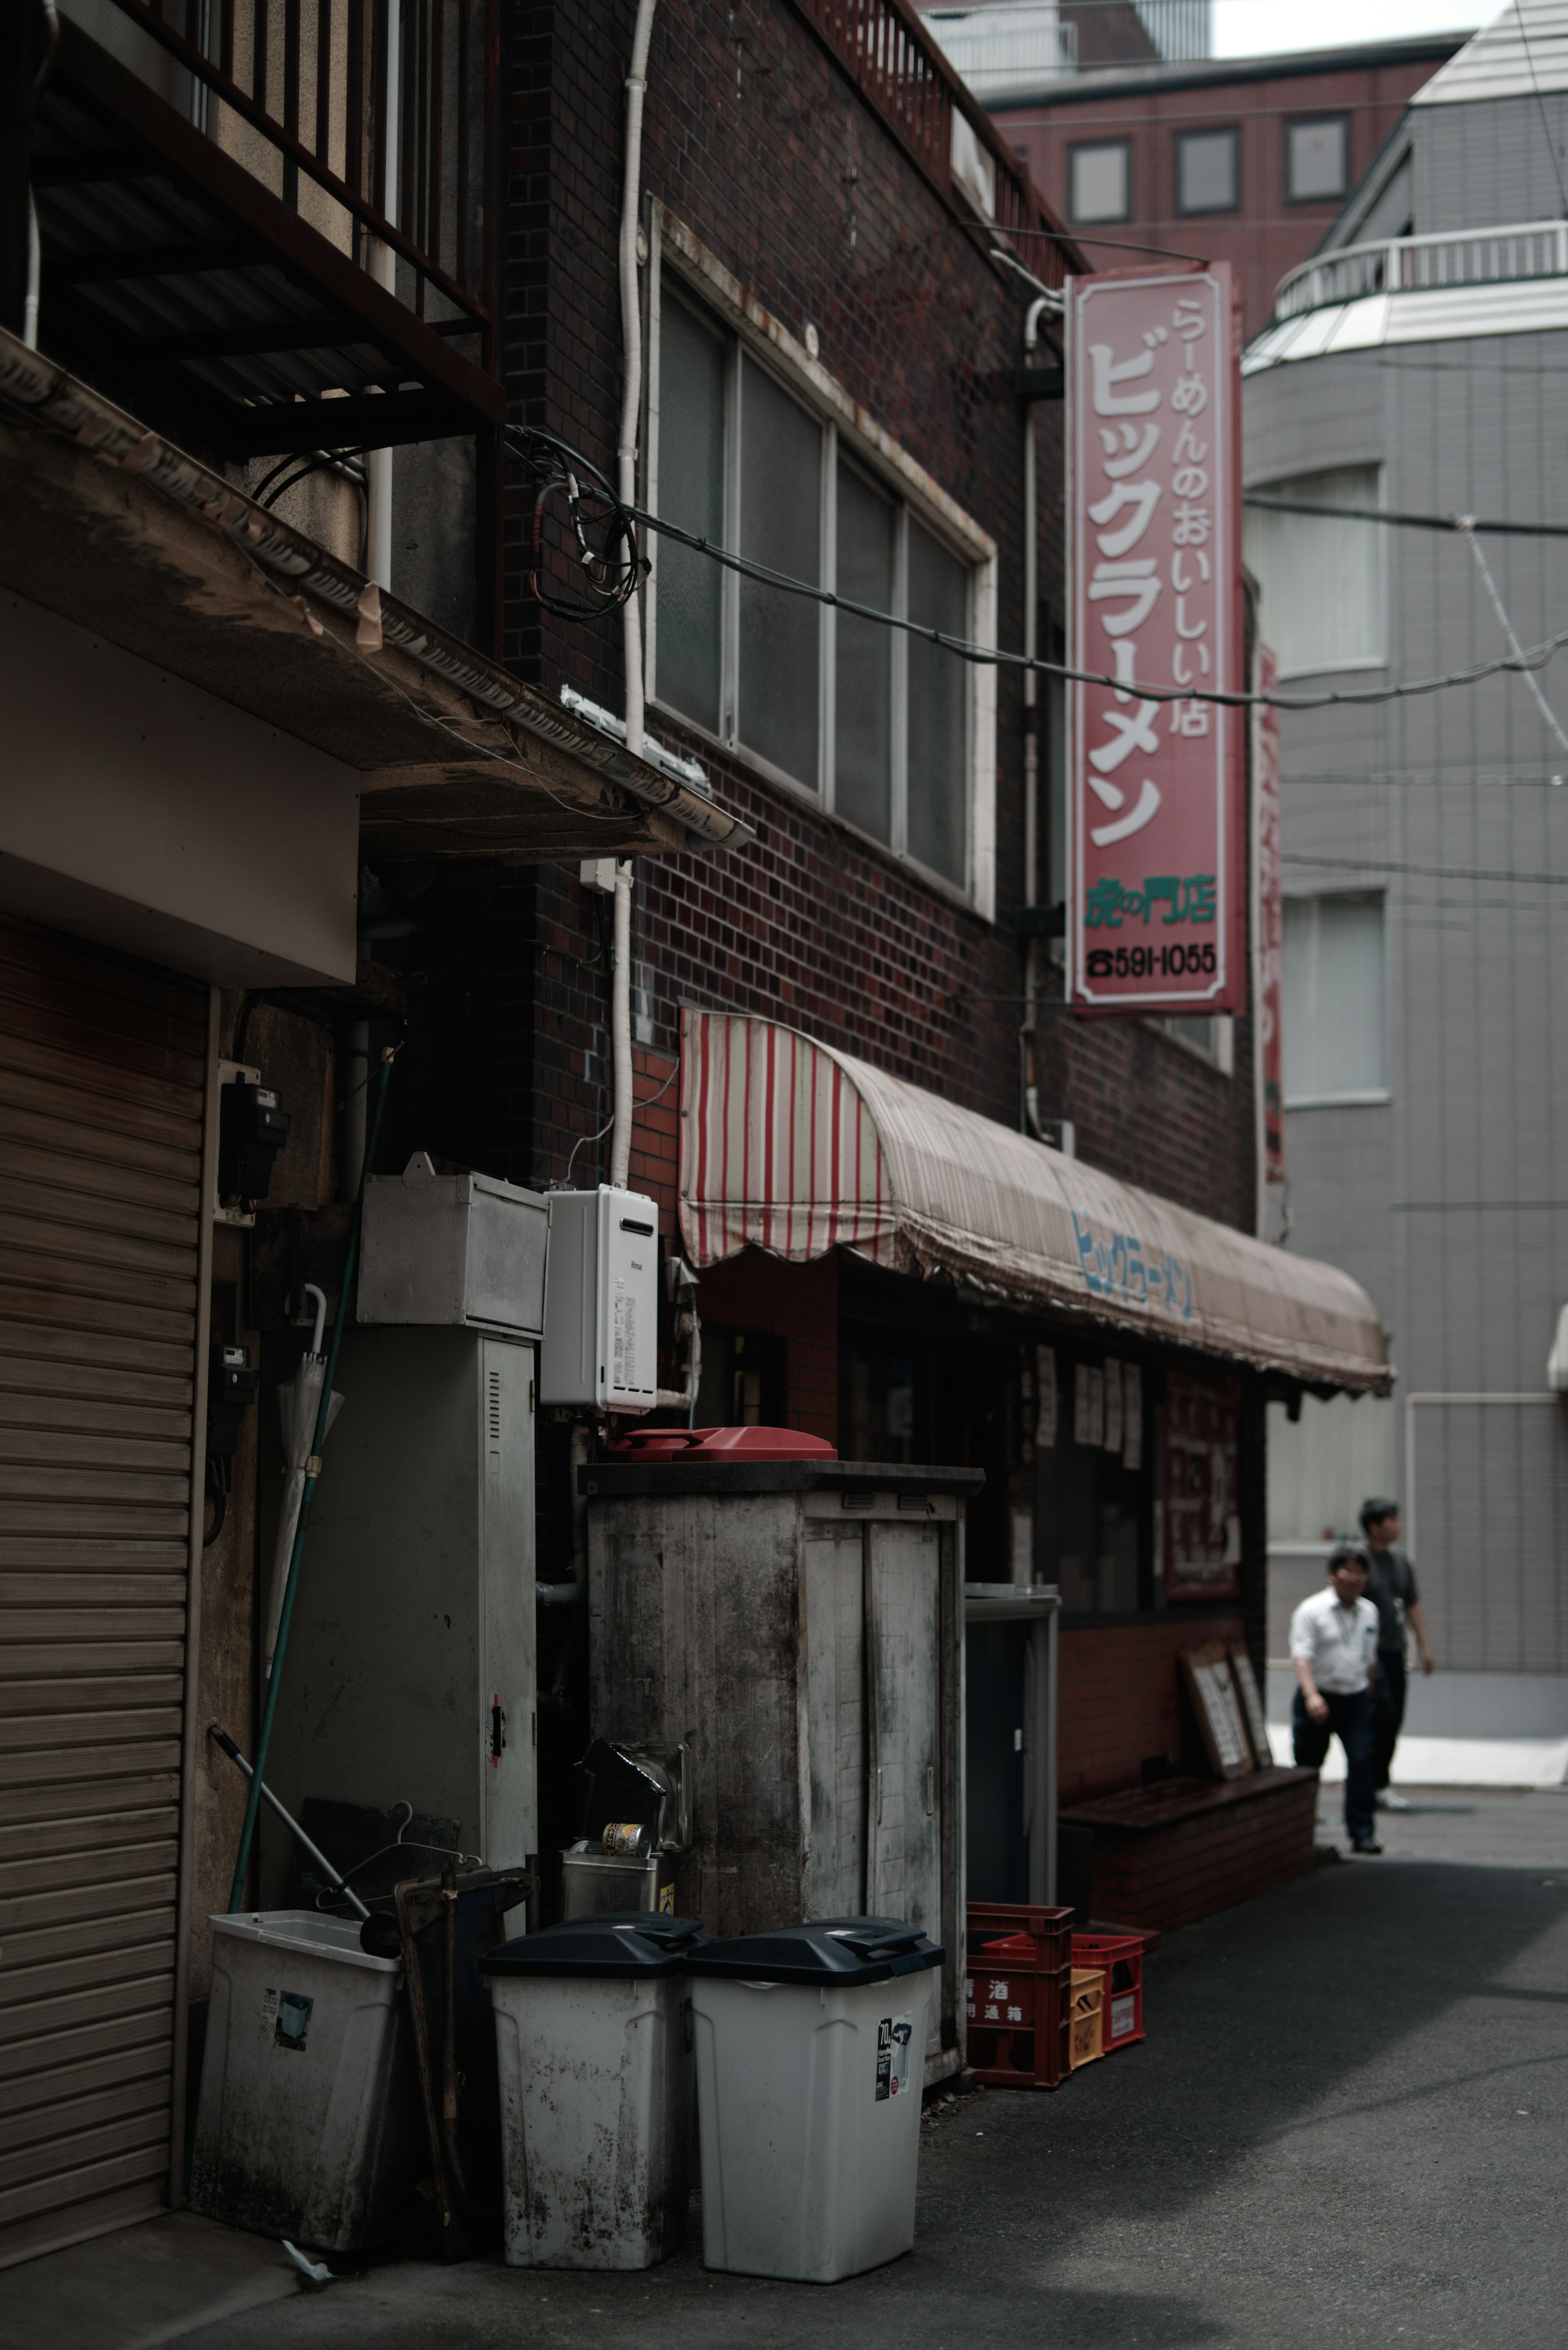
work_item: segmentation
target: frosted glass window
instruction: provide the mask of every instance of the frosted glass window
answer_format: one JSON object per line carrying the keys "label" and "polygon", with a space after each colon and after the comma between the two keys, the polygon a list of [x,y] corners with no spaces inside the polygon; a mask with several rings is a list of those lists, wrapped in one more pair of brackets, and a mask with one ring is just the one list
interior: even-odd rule
{"label": "frosted glass window", "polygon": [[[711,557],[660,536],[649,596],[652,701],[816,796],[826,810],[962,890],[969,886],[971,814],[978,759],[969,667],[961,658],[901,635],[894,624],[907,617],[963,639],[973,632],[974,566],[921,525],[894,482],[879,478],[875,452],[813,400],[809,387],[786,389],[740,338],[697,308],[673,284],[657,314],[658,399],[650,467],[659,515],[792,580],[832,584],[841,596],[889,619],[871,621],[728,569]],[[989,703],[981,699],[987,761],[991,753]],[[1046,691],[1056,743],[1061,711]]]}
{"label": "frosted glass window", "polygon": [[1069,151],[1069,213],[1074,223],[1087,224],[1125,221],[1129,215],[1129,149],[1126,140],[1079,146]]}
{"label": "frosted glass window", "polygon": [[[661,322],[659,501],[661,513],[685,530],[723,544],[724,427],[726,355],[724,344],[678,304],[666,307]],[[667,537],[658,543],[657,691],[660,699],[714,733],[720,730],[723,574],[716,563]]]}
{"label": "frosted glass window", "polygon": [[1179,134],[1177,142],[1178,211],[1183,214],[1235,210],[1238,203],[1238,133],[1234,129]]}
{"label": "frosted glass window", "polygon": [[[885,843],[891,838],[892,760],[892,632],[884,627],[841,613],[836,618],[836,755],[835,806],[839,814]],[[836,585],[839,593],[882,611],[893,608],[896,508],[848,468],[839,465],[836,484]]]}
{"label": "frosted glass window", "polygon": [[1386,1099],[1387,1076],[1384,899],[1379,895],[1333,895],[1285,899],[1282,993],[1283,1069],[1286,1107]]}
{"label": "frosted glass window", "polygon": [[[819,583],[822,433],[818,424],[749,359],[742,365],[741,554],[794,578]],[[742,577],[740,581],[738,729],[741,742],[789,776],[815,789],[819,772],[819,608],[815,602]]]}
{"label": "frosted glass window", "polygon": [[1286,133],[1287,199],[1293,203],[1342,198],[1347,186],[1348,122],[1345,117],[1338,116],[1289,123]]}
{"label": "frosted glass window", "polygon": [[1380,467],[1356,465],[1258,485],[1264,494],[1322,507],[1322,514],[1285,514],[1251,506],[1244,513],[1245,559],[1262,588],[1259,626],[1262,640],[1275,652],[1282,677],[1344,668],[1381,666],[1386,662],[1384,561],[1386,532],[1382,525],[1335,514],[1335,508],[1377,509],[1381,504]]}
{"label": "frosted glass window", "polygon": [[[909,644],[908,848],[909,855],[961,886],[966,879],[967,815],[967,667],[960,657],[911,635]],[[909,530],[909,617],[958,638],[968,637],[968,570],[912,522]]]}

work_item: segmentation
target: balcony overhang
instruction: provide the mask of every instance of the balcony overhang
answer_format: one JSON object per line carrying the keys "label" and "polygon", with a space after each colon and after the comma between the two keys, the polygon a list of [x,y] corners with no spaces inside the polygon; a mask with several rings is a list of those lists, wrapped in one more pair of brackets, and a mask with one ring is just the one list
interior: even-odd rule
{"label": "balcony overhang", "polygon": [[446,858],[532,862],[541,858],[675,852],[745,844],[753,829],[689,785],[662,774],[393,598],[12,336],[0,335],[0,584],[358,772],[361,853],[372,861]]}
{"label": "balcony overhang", "polygon": [[[383,446],[485,432],[501,422],[504,394],[492,369],[490,315],[478,301],[437,281],[424,316],[385,287],[347,250],[75,23],[65,17],[33,121],[33,174],[42,244],[41,338],[45,349],[186,441],[235,460],[330,446]],[[213,104],[226,90],[240,107],[246,99],[139,0],[121,0],[103,16],[178,74],[200,69]],[[350,230],[351,214],[331,202],[326,174],[317,207]],[[262,134],[235,116],[255,146]]]}

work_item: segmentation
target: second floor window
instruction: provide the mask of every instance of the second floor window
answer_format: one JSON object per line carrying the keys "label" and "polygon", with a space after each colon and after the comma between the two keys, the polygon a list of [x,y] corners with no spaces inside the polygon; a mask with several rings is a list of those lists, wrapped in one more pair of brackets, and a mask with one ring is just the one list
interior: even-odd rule
{"label": "second floor window", "polygon": [[1239,203],[1239,134],[1234,128],[1179,133],[1177,141],[1177,211],[1181,214],[1234,211]]}
{"label": "second floor window", "polygon": [[[656,700],[884,844],[961,889],[970,889],[975,694],[967,663],[938,647],[722,568],[706,556],[667,539],[657,543],[651,599],[649,684]],[[832,418],[813,412],[723,328],[670,292],[660,302],[653,497],[662,516],[772,569],[966,639],[974,634],[973,566],[844,447]]]}
{"label": "second floor window", "polygon": [[1284,1087],[1287,1108],[1386,1101],[1388,1086],[1385,920],[1385,900],[1379,893],[1329,893],[1285,899],[1282,991]]}
{"label": "second floor window", "polygon": [[1294,513],[1249,506],[1244,516],[1245,560],[1261,585],[1261,638],[1276,654],[1282,678],[1345,668],[1378,667],[1386,663],[1385,528],[1357,516],[1381,508],[1381,469],[1375,465],[1354,465],[1257,484],[1262,493],[1314,511]]}

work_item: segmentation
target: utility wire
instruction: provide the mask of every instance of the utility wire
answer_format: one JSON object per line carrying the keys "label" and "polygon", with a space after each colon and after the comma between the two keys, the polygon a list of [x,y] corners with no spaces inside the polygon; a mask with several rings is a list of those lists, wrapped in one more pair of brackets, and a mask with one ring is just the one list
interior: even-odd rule
{"label": "utility wire", "polygon": [[[1491,675],[1542,667],[1568,642],[1568,629],[1521,653],[1470,665],[1465,670],[1378,688],[1333,690],[1313,696],[1290,696],[1195,688],[1166,688],[982,645],[950,635],[938,628],[891,614],[732,553],[635,506],[626,510],[636,522],[763,585],[812,600],[931,643],[973,663],[1053,675],[1069,681],[1107,686],[1143,700],[1158,702],[1196,702],[1237,708],[1268,706],[1291,711],[1382,703],[1475,682]],[[1315,507],[1314,513],[1343,511]]]}
{"label": "utility wire", "polygon": [[[1483,553],[1471,517],[1460,517],[1460,527],[1467,537],[1477,566],[1509,647],[1516,654],[1520,652],[1519,641]],[[1568,736],[1547,701],[1534,674],[1526,669],[1523,676],[1541,715],[1564,751],[1568,751]],[[1562,777],[1555,777],[1554,782],[1561,783]]]}
{"label": "utility wire", "polygon": [[1535,523],[1489,519],[1454,515],[1443,515],[1348,507],[1277,497],[1264,492],[1244,492],[1243,505],[1259,510],[1339,519],[1355,519],[1385,525],[1454,533],[1473,533],[1568,539],[1568,524]]}
{"label": "utility wire", "polygon": [[1370,873],[1399,873],[1442,879],[1469,879],[1516,884],[1568,886],[1568,873],[1441,867],[1393,859],[1362,858],[1314,855],[1305,852],[1282,852],[1282,863]]}

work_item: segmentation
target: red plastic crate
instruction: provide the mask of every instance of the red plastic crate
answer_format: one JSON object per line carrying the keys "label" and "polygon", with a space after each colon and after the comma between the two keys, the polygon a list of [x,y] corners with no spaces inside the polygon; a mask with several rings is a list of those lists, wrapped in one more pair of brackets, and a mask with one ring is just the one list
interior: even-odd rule
{"label": "red plastic crate", "polygon": [[969,2066],[988,2086],[1056,2087],[1068,2074],[1071,1910],[1019,1905],[969,1905],[965,1993]]}
{"label": "red plastic crate", "polygon": [[1072,1963],[1079,1969],[1098,1968],[1105,1977],[1103,2053],[1109,2054],[1144,2040],[1142,1960],[1144,1947],[1141,1938],[1075,1933],[1072,1937]]}

